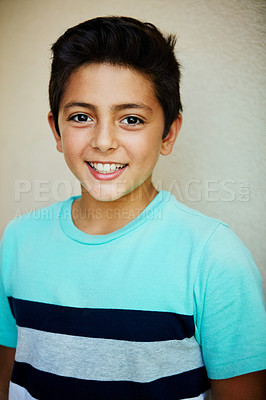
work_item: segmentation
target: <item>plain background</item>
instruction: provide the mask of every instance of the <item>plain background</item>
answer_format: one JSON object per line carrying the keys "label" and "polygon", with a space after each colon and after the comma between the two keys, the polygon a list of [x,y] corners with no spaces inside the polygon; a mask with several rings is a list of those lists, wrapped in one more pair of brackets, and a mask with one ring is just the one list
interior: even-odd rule
{"label": "plain background", "polygon": [[169,190],[180,200],[189,206],[228,223],[253,254],[264,280],[266,290],[265,189],[266,146],[265,133],[265,101],[266,51],[265,47],[266,5],[265,0],[135,0],[131,2],[120,0],[0,0],[0,44],[1,48],[0,81],[1,98],[0,163],[1,192],[0,201],[0,234],[10,219],[18,215],[79,193],[79,186],[66,167],[62,155],[56,152],[54,140],[48,126],[47,115],[49,109],[47,91],[50,67],[50,47],[67,28],[92,17],[108,15],[126,15],[154,23],[164,32],[176,33],[178,37],[176,53],[182,65],[182,81],[181,90],[184,109],[183,116],[184,122],[172,155],[160,159],[154,175],[154,181],[158,188]]}

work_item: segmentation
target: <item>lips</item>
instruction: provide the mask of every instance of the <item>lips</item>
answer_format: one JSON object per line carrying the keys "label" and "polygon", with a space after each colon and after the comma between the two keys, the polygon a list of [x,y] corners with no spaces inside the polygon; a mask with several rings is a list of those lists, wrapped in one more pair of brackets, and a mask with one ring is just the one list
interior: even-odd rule
{"label": "lips", "polygon": [[86,162],[87,165],[92,176],[98,180],[106,181],[108,180],[112,180],[118,177],[124,172],[127,167],[128,164],[112,163],[113,162],[108,163],[92,162]]}

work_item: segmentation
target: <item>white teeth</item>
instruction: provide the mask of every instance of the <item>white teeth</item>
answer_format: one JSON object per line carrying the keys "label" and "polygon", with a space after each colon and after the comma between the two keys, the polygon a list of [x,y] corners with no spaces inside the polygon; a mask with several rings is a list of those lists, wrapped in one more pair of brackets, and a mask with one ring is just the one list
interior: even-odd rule
{"label": "white teeth", "polygon": [[95,163],[89,162],[90,166],[92,167],[98,172],[106,174],[112,172],[113,172],[124,167],[127,164],[119,164],[111,163],[113,164],[107,163]]}

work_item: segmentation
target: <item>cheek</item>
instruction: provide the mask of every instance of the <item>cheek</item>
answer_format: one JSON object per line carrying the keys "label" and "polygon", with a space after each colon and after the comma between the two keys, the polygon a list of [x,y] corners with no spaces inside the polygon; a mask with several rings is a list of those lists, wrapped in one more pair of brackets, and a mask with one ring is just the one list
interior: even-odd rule
{"label": "cheek", "polygon": [[80,152],[82,148],[82,142],[81,137],[79,137],[79,135],[70,134],[72,133],[63,132],[62,135],[62,141],[63,151],[65,155],[72,155],[72,156],[80,154]]}
{"label": "cheek", "polygon": [[136,162],[140,170],[147,169],[147,170],[152,169],[153,169],[158,159],[160,153],[161,145],[158,141],[159,140],[154,140],[153,138],[149,138],[150,139],[144,142],[143,140],[138,146],[134,146],[134,159]]}

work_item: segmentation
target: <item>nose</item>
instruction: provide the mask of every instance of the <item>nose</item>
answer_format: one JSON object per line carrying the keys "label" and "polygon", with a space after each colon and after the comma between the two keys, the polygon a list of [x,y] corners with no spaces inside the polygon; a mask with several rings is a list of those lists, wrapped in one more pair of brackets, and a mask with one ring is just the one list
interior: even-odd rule
{"label": "nose", "polygon": [[99,123],[98,123],[96,127],[94,128],[93,135],[91,143],[94,148],[102,152],[103,153],[116,149],[118,146],[118,140],[116,132],[116,128],[109,122],[111,121],[107,121]]}

